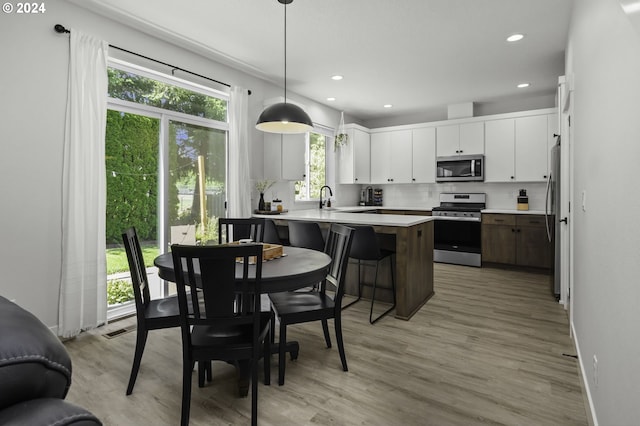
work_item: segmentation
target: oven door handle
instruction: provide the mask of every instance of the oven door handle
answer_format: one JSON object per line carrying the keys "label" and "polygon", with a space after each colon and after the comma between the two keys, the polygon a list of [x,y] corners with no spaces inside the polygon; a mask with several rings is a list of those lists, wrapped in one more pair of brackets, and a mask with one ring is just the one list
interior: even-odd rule
{"label": "oven door handle", "polygon": [[458,221],[477,222],[481,222],[481,218],[473,217],[463,217],[443,216],[432,216],[438,220]]}

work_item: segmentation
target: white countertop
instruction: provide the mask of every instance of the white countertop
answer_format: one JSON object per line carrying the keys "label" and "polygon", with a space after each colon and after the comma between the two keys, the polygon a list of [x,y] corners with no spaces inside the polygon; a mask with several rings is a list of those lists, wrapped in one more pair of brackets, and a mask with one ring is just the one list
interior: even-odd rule
{"label": "white countertop", "polygon": [[[373,210],[381,209],[386,210],[413,211],[432,211],[432,207],[416,206],[350,206],[348,207],[337,207],[332,209],[334,210],[344,212],[355,212]],[[481,210],[481,213],[519,214],[524,214],[543,215],[546,213],[542,210],[528,210],[506,209],[492,209],[490,208]]]}
{"label": "white countertop", "polygon": [[481,211],[481,213],[485,213],[508,214],[524,214],[541,215],[545,215],[545,212],[541,210],[528,210],[506,209],[485,209]]}
{"label": "white countertop", "polygon": [[[437,217],[428,216],[412,215],[379,214],[375,213],[361,213],[367,211],[380,209],[389,210],[400,210],[431,211],[431,208],[413,206],[415,207],[363,206],[349,206],[347,207],[337,207],[318,209],[295,210],[277,215],[266,215],[254,214],[253,216],[273,219],[294,220],[361,225],[392,226],[407,227],[437,219]],[[483,209],[481,213],[545,215],[545,211],[539,210],[495,209]]]}
{"label": "white countertop", "polygon": [[[368,206],[366,207],[370,209],[372,208],[388,210],[414,211],[432,211],[432,207],[418,206]],[[360,208],[362,208],[361,205]]]}
{"label": "white countertop", "polygon": [[387,208],[376,206],[359,206],[357,207],[346,207],[300,210],[291,211],[277,215],[264,215],[254,214],[253,217],[261,217],[273,219],[294,220],[349,224],[360,225],[392,226],[403,227],[409,227],[436,219],[430,216],[408,215],[381,214],[371,213],[356,213],[359,211],[373,210],[379,208]]}

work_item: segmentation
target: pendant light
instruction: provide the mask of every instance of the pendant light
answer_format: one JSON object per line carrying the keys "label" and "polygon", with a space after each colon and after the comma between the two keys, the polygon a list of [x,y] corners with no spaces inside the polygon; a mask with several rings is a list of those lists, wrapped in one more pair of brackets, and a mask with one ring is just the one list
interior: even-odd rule
{"label": "pendant light", "polygon": [[278,0],[279,3],[284,4],[284,102],[271,105],[264,109],[260,115],[256,124],[257,129],[265,132],[276,133],[305,133],[313,130],[313,122],[303,109],[293,104],[287,102],[287,73],[286,54],[287,50],[286,27],[286,6],[294,0]]}

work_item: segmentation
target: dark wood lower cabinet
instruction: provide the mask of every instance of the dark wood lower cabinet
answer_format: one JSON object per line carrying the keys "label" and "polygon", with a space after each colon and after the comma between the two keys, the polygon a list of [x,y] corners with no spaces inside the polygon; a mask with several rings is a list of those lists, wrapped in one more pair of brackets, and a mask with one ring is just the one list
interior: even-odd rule
{"label": "dark wood lower cabinet", "polygon": [[482,221],[482,261],[486,262],[548,269],[552,268],[553,252],[553,241],[549,242],[547,236],[544,216],[537,215],[483,214]]}

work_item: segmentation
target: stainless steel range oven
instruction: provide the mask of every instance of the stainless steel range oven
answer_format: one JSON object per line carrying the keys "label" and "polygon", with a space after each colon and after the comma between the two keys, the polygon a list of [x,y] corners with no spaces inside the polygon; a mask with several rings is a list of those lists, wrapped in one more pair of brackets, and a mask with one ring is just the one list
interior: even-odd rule
{"label": "stainless steel range oven", "polygon": [[486,207],[486,193],[440,193],[440,206],[432,208],[432,215],[438,218],[434,223],[434,261],[472,266],[481,266],[481,210]]}

